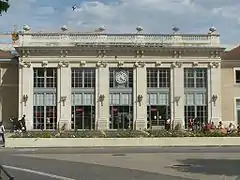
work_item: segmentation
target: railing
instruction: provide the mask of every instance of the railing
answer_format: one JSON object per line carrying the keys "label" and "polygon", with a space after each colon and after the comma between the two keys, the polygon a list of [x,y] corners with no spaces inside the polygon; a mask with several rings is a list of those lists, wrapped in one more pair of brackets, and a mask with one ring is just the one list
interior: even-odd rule
{"label": "railing", "polygon": [[0,167],[0,180],[15,180],[15,178],[11,175],[10,174],[1,164]]}

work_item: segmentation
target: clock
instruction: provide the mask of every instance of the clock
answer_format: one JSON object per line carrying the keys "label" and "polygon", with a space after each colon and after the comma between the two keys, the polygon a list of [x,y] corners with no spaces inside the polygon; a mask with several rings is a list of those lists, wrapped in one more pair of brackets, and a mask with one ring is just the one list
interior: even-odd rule
{"label": "clock", "polygon": [[127,72],[123,71],[120,71],[116,72],[115,76],[116,75],[115,79],[118,84],[125,84],[128,80],[128,76]]}

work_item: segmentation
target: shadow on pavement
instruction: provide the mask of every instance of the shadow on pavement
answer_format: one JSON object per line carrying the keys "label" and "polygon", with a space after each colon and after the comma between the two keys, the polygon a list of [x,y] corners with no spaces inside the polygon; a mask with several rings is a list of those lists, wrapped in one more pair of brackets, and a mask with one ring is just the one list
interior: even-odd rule
{"label": "shadow on pavement", "polygon": [[209,175],[216,175],[235,176],[240,176],[240,160],[218,159],[187,159],[183,160],[178,160],[179,164],[180,165],[178,165],[171,167],[179,171],[193,173],[199,173]]}

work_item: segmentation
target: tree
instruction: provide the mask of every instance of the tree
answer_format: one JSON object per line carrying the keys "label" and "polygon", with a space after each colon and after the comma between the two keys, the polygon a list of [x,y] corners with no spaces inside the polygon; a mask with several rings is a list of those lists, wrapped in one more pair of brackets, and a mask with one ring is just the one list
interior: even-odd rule
{"label": "tree", "polygon": [[8,8],[10,7],[9,2],[9,0],[0,0],[0,15],[1,17],[3,12],[7,12]]}

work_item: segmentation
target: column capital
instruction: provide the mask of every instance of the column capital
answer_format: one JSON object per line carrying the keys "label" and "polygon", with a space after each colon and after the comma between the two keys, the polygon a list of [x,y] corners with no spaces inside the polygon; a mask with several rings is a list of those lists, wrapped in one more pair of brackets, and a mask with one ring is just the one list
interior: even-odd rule
{"label": "column capital", "polygon": [[172,68],[181,68],[182,66],[182,62],[173,62],[171,65]]}
{"label": "column capital", "polygon": [[141,68],[145,67],[146,63],[145,65],[145,62],[141,61],[136,61],[138,62],[135,62],[133,66],[135,67],[133,68]]}
{"label": "column capital", "polygon": [[99,68],[106,68],[107,67],[107,63],[103,61],[99,61],[96,63],[96,67]]}
{"label": "column capital", "polygon": [[220,62],[210,62],[208,65],[209,68],[219,68],[220,66]]}
{"label": "column capital", "polygon": [[31,66],[31,62],[27,61],[20,61],[19,63],[19,67],[22,68],[30,68]]}
{"label": "column capital", "polygon": [[64,68],[65,66],[65,68],[69,67],[69,62],[65,61],[60,61],[58,64],[59,69],[60,68]]}

